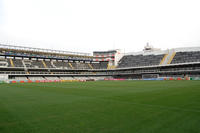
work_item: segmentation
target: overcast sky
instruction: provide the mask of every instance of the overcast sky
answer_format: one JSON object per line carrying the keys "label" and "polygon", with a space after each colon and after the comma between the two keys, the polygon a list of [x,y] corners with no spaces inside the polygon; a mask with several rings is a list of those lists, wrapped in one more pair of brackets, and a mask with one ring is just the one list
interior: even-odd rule
{"label": "overcast sky", "polygon": [[0,0],[0,43],[12,44],[35,47],[46,48],[79,52],[91,52],[95,50],[100,50],[121,49],[126,52],[141,51],[146,43],[148,42],[155,47],[163,49],[178,47],[183,47],[200,46],[200,4],[199,0]]}

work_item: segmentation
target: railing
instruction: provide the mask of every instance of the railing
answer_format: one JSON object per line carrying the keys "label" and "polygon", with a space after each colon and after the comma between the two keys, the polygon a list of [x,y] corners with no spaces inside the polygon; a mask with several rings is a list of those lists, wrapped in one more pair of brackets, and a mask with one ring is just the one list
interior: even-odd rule
{"label": "railing", "polygon": [[65,51],[59,50],[55,50],[40,48],[36,48],[28,47],[20,46],[12,45],[0,44],[0,48],[8,49],[21,50],[28,51],[41,52],[52,53],[61,54],[74,55],[87,56],[91,56],[91,54],[89,53],[77,52]]}

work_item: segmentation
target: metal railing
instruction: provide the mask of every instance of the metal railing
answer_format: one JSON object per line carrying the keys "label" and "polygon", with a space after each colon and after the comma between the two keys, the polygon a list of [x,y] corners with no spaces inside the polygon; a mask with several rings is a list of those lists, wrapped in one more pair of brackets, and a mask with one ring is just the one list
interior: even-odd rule
{"label": "metal railing", "polygon": [[42,52],[50,53],[61,54],[72,55],[87,56],[91,56],[91,55],[90,53],[76,52],[67,51],[59,50],[46,49],[42,48],[25,47],[23,46],[10,45],[4,44],[0,44],[0,48],[8,49],[21,50],[27,51]]}

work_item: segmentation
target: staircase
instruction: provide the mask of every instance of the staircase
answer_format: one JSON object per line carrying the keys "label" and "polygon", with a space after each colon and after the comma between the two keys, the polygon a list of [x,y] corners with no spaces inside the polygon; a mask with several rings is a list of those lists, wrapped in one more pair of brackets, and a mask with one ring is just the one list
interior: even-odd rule
{"label": "staircase", "polygon": [[53,62],[54,61],[51,61],[51,64],[55,69],[56,67]]}
{"label": "staircase", "polygon": [[24,72],[25,70],[26,74],[30,74],[29,73],[28,71],[25,63],[23,59],[22,62],[22,63],[24,67]]}
{"label": "staircase", "polygon": [[173,52],[167,64],[171,64],[171,63],[173,59],[176,54],[176,52]]}
{"label": "staircase", "polygon": [[94,69],[90,63],[88,63],[88,66],[92,69]]}
{"label": "staircase", "polygon": [[12,59],[10,57],[10,63],[12,67],[15,67]]}
{"label": "staircase", "polygon": [[68,61],[69,66],[73,69],[74,69],[71,63],[69,62]]}
{"label": "staircase", "polygon": [[42,60],[42,61],[44,68],[48,68],[47,67],[46,63]]}
{"label": "staircase", "polygon": [[162,60],[161,59],[160,65],[163,65],[168,55],[169,54],[165,54],[165,55]]}
{"label": "staircase", "polygon": [[27,68],[25,64],[24,60],[22,60],[22,63],[25,69],[27,69]]}
{"label": "staircase", "polygon": [[163,58],[160,63],[160,65],[166,65],[171,63],[173,59],[176,54],[175,50],[173,49],[171,50],[170,51],[169,49],[168,54],[166,54]]}

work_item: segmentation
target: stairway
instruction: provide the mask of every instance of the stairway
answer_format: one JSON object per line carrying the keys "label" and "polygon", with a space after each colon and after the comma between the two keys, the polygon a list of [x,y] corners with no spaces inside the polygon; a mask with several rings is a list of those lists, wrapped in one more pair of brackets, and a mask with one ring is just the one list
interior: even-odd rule
{"label": "stairway", "polygon": [[28,71],[25,63],[23,59],[22,61],[22,65],[23,63],[25,73],[28,74],[30,73]]}
{"label": "stairway", "polygon": [[160,63],[160,65],[166,65],[171,63],[173,59],[176,54],[175,50],[173,49],[171,50],[168,51],[168,52],[163,58]]}
{"label": "stairway", "polygon": [[42,60],[42,61],[44,68],[48,68],[47,67],[46,63]]}
{"label": "stairway", "polygon": [[51,61],[51,64],[55,69],[56,67],[53,62],[54,61]]}
{"label": "stairway", "polygon": [[94,69],[90,63],[88,63],[88,66],[92,69]]}
{"label": "stairway", "polygon": [[27,69],[27,68],[25,64],[24,60],[22,60],[22,63],[25,69]]}
{"label": "stairway", "polygon": [[169,54],[165,54],[165,55],[162,60],[161,59],[160,65],[163,65],[168,55]]}
{"label": "stairway", "polygon": [[73,69],[74,69],[71,63],[69,62],[68,61],[69,66]]}
{"label": "stairway", "polygon": [[15,67],[12,59],[10,57],[10,63],[12,67]]}
{"label": "stairway", "polygon": [[173,52],[167,64],[171,64],[172,61],[176,54],[176,52]]}

